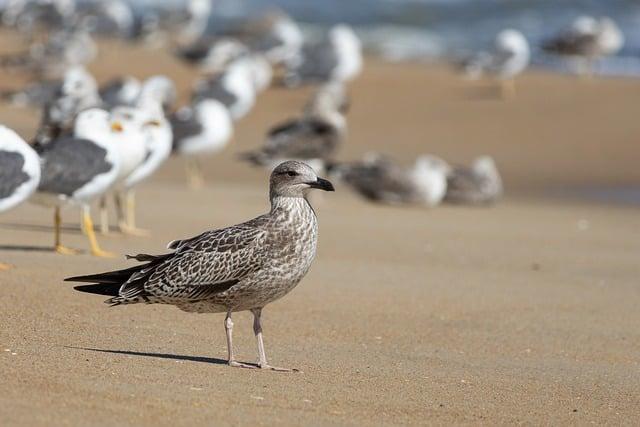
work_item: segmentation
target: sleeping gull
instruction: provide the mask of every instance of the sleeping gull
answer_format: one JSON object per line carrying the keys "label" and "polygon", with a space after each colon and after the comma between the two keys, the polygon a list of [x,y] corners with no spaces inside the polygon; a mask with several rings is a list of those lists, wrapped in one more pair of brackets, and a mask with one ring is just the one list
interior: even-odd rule
{"label": "sleeping gull", "polygon": [[[6,211],[21,203],[31,196],[36,189],[40,180],[40,161],[36,152],[17,134],[12,130],[4,126],[0,125],[0,212]],[[0,271],[8,269],[8,265],[0,263]]]}
{"label": "sleeping gull", "polygon": [[99,274],[69,278],[64,280],[93,283],[75,287],[77,291],[112,296],[105,302],[111,305],[142,303],[155,303],[172,304],[187,312],[212,313],[226,313],[225,322],[228,352],[229,366],[253,368],[257,366],[237,362],[234,356],[232,337],[233,323],[231,317],[233,312],[250,310],[254,316],[253,328],[257,339],[259,360],[257,368],[290,371],[269,365],[265,353],[262,334],[261,313],[265,306],[289,293],[307,273],[315,256],[318,232],[316,214],[305,197],[312,188],[333,191],[332,183],[321,178],[306,164],[292,161],[280,164],[271,174],[269,194],[271,203],[270,212],[238,225],[206,232],[189,239],[172,241],[168,247],[174,251],[163,255],[138,255],[132,258],[146,263],[126,269]]}
{"label": "sleeping gull", "polygon": [[117,136],[123,129],[120,123],[111,119],[107,111],[95,108],[82,111],[75,121],[73,136],[58,137],[47,143],[35,146],[42,164],[42,172],[38,190],[34,197],[35,202],[54,208],[55,243],[54,250],[62,254],[75,254],[74,250],[67,248],[61,244],[60,235],[61,218],[60,213],[61,207],[67,204],[81,205],[82,209],[83,230],[88,236],[92,255],[104,257],[112,255],[100,248],[96,239],[90,214],[90,203],[104,194],[114,183],[118,175],[120,164],[117,147],[123,143],[116,140]]}
{"label": "sleeping gull", "polygon": [[334,164],[329,167],[330,174],[344,183],[368,200],[393,204],[420,204],[431,207],[439,204],[445,195],[447,184],[447,174],[450,168],[444,161],[434,156],[427,155],[419,156],[413,167],[407,168],[401,167],[388,158],[375,154],[368,154],[363,161],[350,163]]}
{"label": "sleeping gull", "polygon": [[624,45],[624,36],[620,29],[613,20],[607,17],[602,17],[598,19],[588,16],[579,16],[572,24],[570,28],[562,32],[555,37],[543,43],[542,48],[546,51],[555,54],[564,56],[582,58],[584,62],[584,68],[583,73],[592,73],[593,63],[597,60],[603,57],[616,54]]}
{"label": "sleeping gull", "polygon": [[522,72],[528,67],[530,60],[530,50],[529,45],[525,37],[519,31],[511,29],[506,29],[497,34],[495,38],[492,50],[489,52],[482,52],[468,59],[463,62],[463,68],[465,72],[469,77],[474,79],[486,75],[496,78],[501,82],[502,95],[507,98],[513,96],[515,92],[515,77]]}
{"label": "sleeping gull", "polygon": [[307,83],[322,83],[332,81],[346,83],[354,79],[361,71],[363,62],[361,48],[361,42],[353,30],[347,25],[341,24],[335,26],[330,29],[327,39],[314,44],[305,45],[297,56],[287,62],[287,68],[284,78],[284,85],[289,86],[296,86]]}
{"label": "sleeping gull", "polygon": [[223,104],[213,99],[204,99],[189,107],[182,108],[170,117],[174,140],[173,145],[173,152],[187,158],[187,176],[189,185],[193,188],[198,188],[204,186],[204,178],[198,157],[206,155],[214,154],[225,148],[233,134],[233,124],[229,112]]}
{"label": "sleeping gull", "polygon": [[450,170],[447,179],[447,189],[445,197],[446,202],[462,204],[486,204],[493,203],[503,195],[503,187],[500,175],[493,159],[488,156],[481,156],[473,161],[471,167],[455,167]]}
{"label": "sleeping gull", "polygon": [[254,164],[271,168],[284,160],[298,160],[305,161],[317,170],[322,170],[325,162],[332,159],[343,140],[346,133],[346,120],[341,111],[345,104],[344,93],[332,86],[332,89],[324,88],[317,93],[305,107],[303,117],[290,119],[276,125],[270,129],[262,147],[256,150],[242,154],[241,158]]}

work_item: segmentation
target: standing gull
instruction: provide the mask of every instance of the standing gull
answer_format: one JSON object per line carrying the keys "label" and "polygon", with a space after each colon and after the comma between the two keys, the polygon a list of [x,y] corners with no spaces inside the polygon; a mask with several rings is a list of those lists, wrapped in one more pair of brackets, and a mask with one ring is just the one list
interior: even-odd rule
{"label": "standing gull", "polygon": [[37,194],[33,197],[35,201],[54,208],[55,243],[54,250],[62,254],[72,254],[76,252],[61,244],[60,233],[61,219],[60,210],[63,205],[69,204],[80,205],[82,209],[83,228],[89,239],[92,255],[105,257],[112,255],[100,248],[96,239],[90,214],[90,203],[105,193],[115,181],[118,175],[120,164],[117,147],[121,142],[116,140],[117,136],[122,130],[122,126],[117,122],[111,121],[108,112],[95,108],[82,111],[75,120],[74,135],[59,137],[47,143],[36,146],[42,165],[42,174]]}
{"label": "standing gull", "polygon": [[255,104],[256,96],[256,84],[254,71],[251,62],[241,58],[236,60],[229,64],[225,71],[213,77],[201,80],[196,82],[192,96],[193,100],[197,102],[203,99],[214,99],[222,103],[229,111],[233,120],[238,120],[248,114]]}
{"label": "standing gull", "polygon": [[596,18],[589,16],[579,16],[572,24],[570,28],[562,32],[555,37],[546,41],[542,45],[543,50],[558,55],[583,59],[584,63],[582,73],[592,74],[594,62],[603,57],[616,54],[623,46],[625,41],[623,33],[613,20],[607,17]]}
{"label": "standing gull", "polygon": [[327,39],[314,44],[305,45],[299,54],[287,61],[287,70],[283,80],[286,86],[295,86],[307,83],[321,83],[333,81],[346,83],[354,79],[361,71],[363,62],[361,48],[361,42],[351,27],[341,24],[330,29]]}
{"label": "standing gull", "polygon": [[465,73],[471,78],[474,79],[487,75],[499,80],[501,84],[501,88],[503,97],[511,97],[515,92],[515,77],[524,71],[530,63],[530,48],[526,39],[523,34],[516,30],[510,29],[506,29],[497,34],[495,38],[492,50],[489,52],[482,52],[464,61],[462,65]]}
{"label": "standing gull", "polygon": [[322,170],[326,162],[332,159],[345,137],[347,124],[343,113],[346,103],[344,93],[334,85],[327,85],[317,92],[306,106],[302,117],[287,120],[274,126],[269,130],[262,147],[250,152],[242,154],[241,158],[253,164],[272,168],[282,161],[287,160],[301,160],[311,165],[317,170]]}
{"label": "standing gull", "polygon": [[[23,139],[12,130],[4,126],[0,126],[0,213],[12,208],[21,203],[31,196],[36,189],[40,179],[40,162],[37,154]],[[8,265],[0,263],[0,271],[8,269]]]}
{"label": "standing gull", "polygon": [[306,198],[308,192],[315,188],[333,192],[331,183],[321,178],[306,164],[293,161],[280,164],[271,174],[269,192],[271,204],[270,212],[238,225],[206,232],[193,238],[171,242],[168,247],[175,252],[157,256],[141,254],[133,258],[146,263],[128,269],[66,279],[70,281],[94,283],[74,288],[82,292],[113,296],[105,302],[113,305],[143,303],[157,303],[172,304],[187,312],[211,313],[226,312],[225,325],[228,350],[228,362],[230,366],[252,368],[256,366],[237,362],[234,356],[232,338],[233,323],[231,317],[233,312],[250,310],[254,316],[254,332],[257,339],[260,369],[287,370],[268,365],[262,337],[261,312],[266,305],[284,296],[296,286],[308,271],[315,256],[318,232],[316,215]]}
{"label": "standing gull", "polygon": [[460,204],[489,204],[494,202],[502,196],[503,192],[503,187],[500,175],[493,159],[489,156],[482,156],[474,160],[470,167],[455,167],[451,169],[447,177],[447,188],[445,198],[445,202]]}
{"label": "standing gull", "polygon": [[204,184],[204,178],[199,161],[200,156],[214,154],[222,150],[227,145],[233,134],[233,125],[230,114],[223,104],[213,99],[204,99],[189,107],[182,108],[169,118],[173,133],[173,153],[186,157],[187,161],[187,177],[190,188],[201,188]]}

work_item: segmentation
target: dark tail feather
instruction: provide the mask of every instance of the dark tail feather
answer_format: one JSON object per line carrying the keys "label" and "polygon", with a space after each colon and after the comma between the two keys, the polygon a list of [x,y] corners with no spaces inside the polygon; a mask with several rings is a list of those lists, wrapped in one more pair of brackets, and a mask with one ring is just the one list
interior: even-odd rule
{"label": "dark tail feather", "polygon": [[168,254],[156,256],[144,254],[133,256],[128,256],[128,258],[149,262],[146,264],[142,264],[126,269],[119,270],[89,275],[65,278],[64,281],[75,282],[97,283],[100,284],[112,284],[120,286],[130,278],[134,274],[159,262],[163,261],[174,254]]}
{"label": "dark tail feather", "polygon": [[108,296],[112,297],[117,296],[121,285],[115,284],[93,284],[91,285],[83,285],[75,286],[74,289],[81,292],[92,294]]}

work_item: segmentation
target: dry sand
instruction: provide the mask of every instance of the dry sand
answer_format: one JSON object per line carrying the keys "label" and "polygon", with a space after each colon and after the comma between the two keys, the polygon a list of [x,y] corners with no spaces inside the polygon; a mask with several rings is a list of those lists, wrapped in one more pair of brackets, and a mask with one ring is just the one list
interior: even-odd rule
{"label": "dry sand", "polygon": [[[640,416],[640,264],[640,216],[637,209],[543,196],[560,188],[626,186],[639,183],[640,83],[632,80],[583,81],[533,71],[520,80],[518,98],[506,103],[495,98],[489,85],[464,83],[439,66],[391,65],[370,61],[362,78],[353,85],[353,110],[350,114],[350,139],[343,153],[346,159],[372,149],[383,150],[407,161],[420,152],[434,152],[451,161],[466,161],[478,154],[493,154],[503,172],[510,196],[493,208],[440,207],[433,210],[375,206],[360,200],[341,187],[317,202],[320,225],[319,254],[311,272],[294,292],[265,309],[265,340],[272,364],[301,368],[303,373],[285,374],[227,368],[222,315],[189,315],[169,306],[106,307],[102,297],[76,293],[62,277],[127,266],[126,261],[97,259],[86,255],[63,257],[50,253],[50,211],[25,204],[0,218],[0,259],[16,267],[0,275],[0,425],[160,425],[543,424],[634,424]],[[171,160],[160,174],[140,189],[140,223],[155,233],[148,239],[113,236],[101,238],[105,248],[119,253],[162,252],[167,241],[245,220],[267,209],[265,173],[234,161],[235,154],[258,143],[268,125],[297,111],[308,92],[272,90],[262,96],[254,112],[239,124],[233,147],[207,162],[208,189],[198,192],[185,191],[181,161]],[[177,78],[184,89],[194,74],[163,54],[121,47],[107,51],[93,69],[103,81],[125,64],[141,77],[161,71]],[[253,361],[256,355],[249,314],[236,314],[237,351],[242,360]],[[1,106],[0,121],[32,136],[38,113]],[[65,217],[70,229],[64,241],[74,247],[87,247],[76,227],[77,213],[69,209]],[[20,76],[3,76],[3,86],[17,83]]]}

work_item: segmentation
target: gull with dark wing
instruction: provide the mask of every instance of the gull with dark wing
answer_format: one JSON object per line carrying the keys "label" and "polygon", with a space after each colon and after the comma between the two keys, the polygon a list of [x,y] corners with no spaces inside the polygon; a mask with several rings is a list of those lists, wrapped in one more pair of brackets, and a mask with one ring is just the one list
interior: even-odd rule
{"label": "gull with dark wing", "polygon": [[[31,196],[36,189],[40,180],[40,161],[36,152],[17,134],[12,130],[4,126],[0,125],[0,212],[6,211],[23,202]],[[0,271],[8,269],[8,265],[0,263]]]}
{"label": "gull with dark wing", "polygon": [[474,160],[470,167],[455,167],[451,169],[447,177],[447,189],[445,197],[445,202],[460,204],[489,204],[494,202],[502,196],[503,192],[502,180],[494,161],[490,156],[482,156]]}
{"label": "gull with dark wing", "polygon": [[342,113],[346,105],[346,99],[343,92],[332,86],[332,88],[324,87],[314,95],[309,103],[305,106],[304,113],[301,117],[287,120],[272,127],[269,131],[262,147],[255,150],[242,154],[241,158],[256,165],[272,168],[283,160],[298,160],[306,162],[317,170],[322,170],[326,162],[332,159],[345,137],[347,128],[346,119]]}
{"label": "gull with dark wing", "polygon": [[105,83],[99,89],[99,95],[102,101],[104,108],[111,109],[120,106],[133,106],[141,93],[142,88],[142,84],[137,78],[130,76],[124,76],[115,78]]}
{"label": "gull with dark wing", "polygon": [[434,156],[426,155],[420,156],[412,167],[406,168],[394,163],[390,158],[377,154],[368,154],[362,161],[349,163],[335,164],[329,166],[330,175],[336,178],[367,199],[372,201],[393,204],[419,204],[431,207],[439,204],[445,195],[447,183],[447,174],[450,168],[444,161]]}
{"label": "gull with dark wing", "polygon": [[33,201],[54,208],[55,251],[62,254],[72,254],[77,252],[62,245],[60,237],[61,218],[60,209],[66,204],[79,205],[82,209],[84,231],[88,236],[92,254],[96,256],[112,256],[100,248],[96,238],[90,213],[90,203],[104,194],[114,184],[120,169],[120,163],[117,146],[122,142],[115,140],[123,129],[121,124],[111,119],[107,111],[95,108],[82,111],[75,121],[73,136],[62,136],[36,147],[42,166],[41,179]]}
{"label": "gull with dark wing", "polygon": [[550,53],[567,57],[580,58],[584,61],[582,73],[592,73],[594,62],[603,57],[616,54],[623,47],[625,40],[623,33],[613,20],[607,17],[596,18],[589,16],[581,16],[576,18],[570,27],[542,44],[542,49]]}
{"label": "gull with dark wing", "polygon": [[269,366],[265,352],[262,334],[261,312],[265,306],[289,293],[309,271],[316,252],[318,230],[316,214],[305,197],[311,189],[333,190],[331,183],[321,178],[305,163],[291,161],[280,164],[271,174],[269,191],[271,208],[269,212],[254,219],[231,227],[205,232],[193,238],[173,241],[168,245],[173,252],[159,256],[139,255],[134,258],[145,263],[127,269],[92,275],[68,278],[67,281],[86,282],[92,284],[75,287],[77,291],[112,296],[105,302],[113,306],[140,303],[158,303],[175,305],[186,312],[213,313],[226,313],[224,324],[227,340],[229,365],[250,368],[255,366],[238,362],[234,356],[232,337],[233,325],[231,313],[250,310],[254,316],[253,327],[258,346],[258,367],[263,369],[286,370]]}
{"label": "gull with dark wing", "polygon": [[284,78],[284,85],[294,87],[301,84],[314,83],[324,83],[332,81],[346,83],[358,76],[361,71],[363,62],[361,48],[361,42],[353,30],[347,25],[340,24],[331,28],[326,39],[314,44],[308,44],[302,47],[300,53],[293,58],[288,60],[286,64],[287,69]]}
{"label": "gull with dark wing", "polygon": [[241,59],[237,59],[227,66],[223,72],[212,77],[200,80],[196,82],[192,96],[192,100],[195,102],[205,99],[213,99],[218,101],[224,105],[229,111],[233,120],[238,120],[248,114],[255,104],[256,98],[256,84],[254,72],[251,62]]}
{"label": "gull with dark wing", "polygon": [[65,74],[64,80],[58,89],[53,99],[45,106],[40,126],[35,139],[39,143],[45,143],[71,130],[75,119],[78,113],[86,109],[99,106],[101,103],[97,84],[94,78],[87,70],[82,67],[75,67],[68,70]]}

